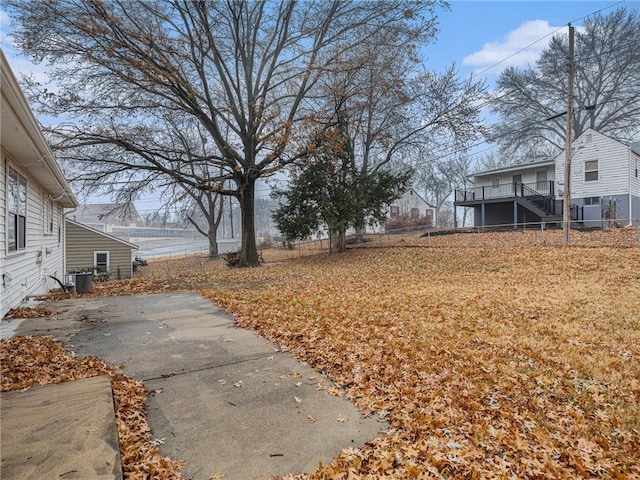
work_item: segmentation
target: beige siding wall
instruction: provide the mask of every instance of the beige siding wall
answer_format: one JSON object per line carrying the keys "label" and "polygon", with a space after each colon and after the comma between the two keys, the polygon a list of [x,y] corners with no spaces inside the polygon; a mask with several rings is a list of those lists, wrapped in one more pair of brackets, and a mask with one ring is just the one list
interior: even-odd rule
{"label": "beige siding wall", "polygon": [[113,280],[117,279],[118,267],[120,270],[120,278],[130,278],[132,275],[132,248],[98,233],[68,222],[66,232],[67,236],[66,241],[67,258],[66,262],[67,272],[94,266],[94,252],[109,252],[109,271]]}
{"label": "beige siding wall", "polygon": [[[9,156],[2,152],[1,188],[0,215],[0,237],[2,237],[0,253],[0,319],[10,309],[19,306],[20,302],[30,295],[44,294],[59,286],[51,276],[64,282],[63,245],[58,236],[58,224],[54,223],[54,235],[44,234],[43,198],[48,198],[43,188],[24,170],[13,164]],[[6,231],[6,176],[9,165],[27,180],[27,211],[25,248],[14,252],[7,252]],[[59,205],[54,205],[54,210],[60,213]]]}

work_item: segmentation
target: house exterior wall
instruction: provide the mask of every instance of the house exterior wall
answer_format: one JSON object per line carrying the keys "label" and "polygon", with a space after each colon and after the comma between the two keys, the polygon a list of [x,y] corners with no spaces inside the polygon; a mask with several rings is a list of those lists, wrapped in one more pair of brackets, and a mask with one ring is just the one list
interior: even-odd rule
{"label": "house exterior wall", "polygon": [[[544,166],[524,166],[520,169],[516,169],[506,172],[498,172],[494,174],[488,173],[474,176],[474,189],[485,187],[485,191],[490,192],[487,188],[492,189],[494,178],[498,178],[500,185],[509,186],[513,184],[513,175],[522,175],[521,183],[530,184],[535,184],[537,180],[537,172],[542,171],[546,172],[547,178],[547,183],[555,179],[556,170],[553,164]],[[512,189],[509,191],[505,191],[503,195],[494,195],[497,196],[510,196],[514,194]]]}
{"label": "house exterior wall", "polygon": [[66,250],[67,256],[67,271],[73,271],[94,267],[94,252],[109,252],[109,271],[112,279],[117,279],[118,269],[120,270],[120,279],[131,278],[133,273],[132,268],[132,247],[129,246],[117,240],[67,221],[67,228]]}
{"label": "house exterior wall", "polygon": [[[638,156],[627,146],[595,131],[590,130],[574,141],[572,152],[571,167],[571,202],[577,205],[585,205],[584,216],[586,225],[596,226],[602,224],[602,220],[608,220],[603,214],[611,202],[615,202],[615,216],[619,219],[624,219],[625,224],[629,223],[629,217],[640,218],[640,212],[633,208],[635,202],[634,197],[640,197],[640,178],[637,177],[636,166]],[[564,190],[564,179],[565,157],[564,152],[556,158],[556,176],[557,182],[556,193],[562,197]],[[598,180],[587,180],[585,174],[587,163],[598,160]],[[596,197],[600,198],[600,205],[585,206],[591,199],[591,204]]]}
{"label": "house exterior wall", "polygon": [[[27,296],[45,294],[51,289],[59,285],[50,277],[52,276],[63,282],[64,278],[64,250],[62,240],[64,236],[64,225],[62,221],[62,208],[57,202],[53,201],[53,232],[49,232],[48,226],[45,222],[44,203],[49,198],[48,193],[26,170],[19,167],[4,150],[2,150],[0,164],[1,171],[0,192],[0,270],[2,277],[0,288],[0,318],[4,316],[10,308],[17,307]],[[7,240],[7,216],[7,177],[9,166],[27,180],[26,225],[25,248],[9,252]]]}
{"label": "house exterior wall", "polygon": [[[390,205],[388,214],[388,218],[396,217],[400,217],[412,220],[424,219],[426,217],[430,219],[430,226],[436,226],[436,209],[426,201],[412,189],[409,189],[399,198]],[[412,211],[417,211],[417,218],[412,217]]]}

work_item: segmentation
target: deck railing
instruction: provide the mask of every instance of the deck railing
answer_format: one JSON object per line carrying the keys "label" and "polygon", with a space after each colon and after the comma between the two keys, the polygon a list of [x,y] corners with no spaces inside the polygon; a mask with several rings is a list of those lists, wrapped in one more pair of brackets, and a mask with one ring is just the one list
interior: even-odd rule
{"label": "deck railing", "polygon": [[522,183],[513,183],[485,186],[480,186],[465,190],[455,190],[455,202],[466,202],[490,199],[505,198],[513,197],[517,195],[526,196],[521,193],[525,188],[529,191],[534,190],[538,195],[549,196],[554,196],[554,181],[543,181],[545,182]]}

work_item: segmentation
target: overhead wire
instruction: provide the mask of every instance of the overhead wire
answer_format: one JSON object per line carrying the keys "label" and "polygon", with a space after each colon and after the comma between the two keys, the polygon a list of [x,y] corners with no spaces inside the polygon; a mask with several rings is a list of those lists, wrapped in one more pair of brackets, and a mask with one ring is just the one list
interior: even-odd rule
{"label": "overhead wire", "polygon": [[[498,139],[531,127],[544,122],[544,120],[540,120],[527,125],[478,142],[469,146],[463,147],[448,151],[446,147],[437,151],[437,155],[429,160],[434,161],[445,159],[456,153],[462,153],[482,145],[490,143]],[[564,25],[537,39],[533,42],[486,68],[480,72],[471,76],[479,77],[518,54],[530,48],[534,45],[563,29],[567,26]],[[484,108],[489,106],[499,100],[514,94],[526,87],[534,84],[530,81],[519,88],[503,93],[497,97],[490,98],[478,106]],[[626,0],[621,0],[612,4],[590,13],[570,21],[569,24],[579,21],[597,14],[626,2]],[[597,58],[598,54],[594,53],[590,56],[585,56],[579,59],[582,62]],[[476,156],[484,152],[495,148],[495,146],[491,146],[478,152],[474,152],[471,156]],[[619,52],[618,49],[601,53],[603,54]],[[631,48],[636,45],[635,42],[627,45]],[[614,100],[610,100],[600,104],[609,103]],[[439,157],[438,154],[444,154]]]}

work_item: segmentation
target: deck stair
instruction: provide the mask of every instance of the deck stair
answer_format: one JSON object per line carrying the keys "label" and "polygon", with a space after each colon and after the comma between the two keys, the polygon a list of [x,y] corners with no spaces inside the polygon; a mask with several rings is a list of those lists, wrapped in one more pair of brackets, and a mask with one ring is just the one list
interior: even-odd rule
{"label": "deck stair", "polygon": [[[562,221],[562,201],[556,200],[553,194],[544,194],[539,192],[523,183],[515,183],[514,190],[518,204],[537,215],[545,222],[557,222]],[[573,221],[582,221],[582,208],[572,203],[570,207],[570,216]]]}

